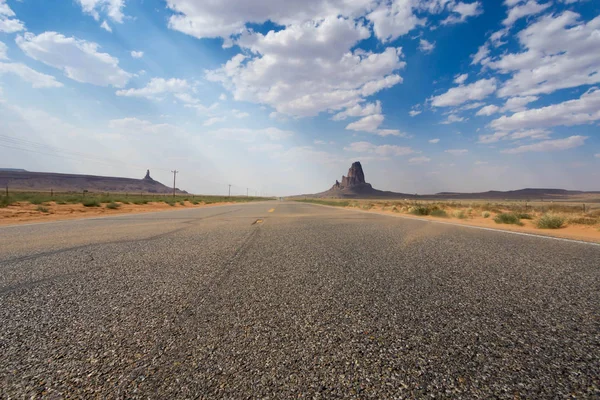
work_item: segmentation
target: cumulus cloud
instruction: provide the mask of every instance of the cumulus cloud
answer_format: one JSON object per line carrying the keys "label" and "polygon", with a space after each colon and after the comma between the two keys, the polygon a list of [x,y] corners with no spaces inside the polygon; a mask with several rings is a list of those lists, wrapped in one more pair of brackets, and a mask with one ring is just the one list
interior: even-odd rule
{"label": "cumulus cloud", "polygon": [[143,57],[144,56],[144,52],[142,51],[131,51],[131,53],[130,53],[132,57],[138,59]]}
{"label": "cumulus cloud", "polygon": [[103,29],[107,31],[112,33],[112,29],[107,22],[108,21],[103,21],[101,25],[99,26]]}
{"label": "cumulus cloud", "polygon": [[355,131],[359,131],[372,133],[381,136],[406,136],[398,130],[392,129],[379,129],[385,118],[383,114],[372,114],[374,115],[369,115],[347,125],[346,129]]}
{"label": "cumulus cloud", "polygon": [[430,42],[424,39],[420,39],[419,44],[419,50],[420,50],[425,53],[430,53],[434,50],[435,46],[435,42]]}
{"label": "cumulus cloud", "polygon": [[109,18],[115,22],[122,23],[124,18],[123,9],[125,6],[125,0],[75,0],[79,4],[84,12],[92,16],[97,22],[100,18],[100,14],[106,14]]}
{"label": "cumulus cloud", "polygon": [[363,141],[361,142],[353,142],[348,146],[343,149],[350,152],[363,153],[367,153],[376,154],[380,156],[402,156],[412,154],[416,152],[413,149],[409,147],[398,146],[394,145],[376,145],[372,143]]}
{"label": "cumulus cloud", "polygon": [[482,79],[468,85],[463,85],[449,89],[447,92],[441,95],[430,98],[432,106],[437,107],[442,107],[457,106],[469,101],[482,100],[496,91],[496,78],[491,78],[489,79]]}
{"label": "cumulus cloud", "polygon": [[481,108],[476,114],[478,116],[490,116],[496,113],[500,110],[500,107],[499,107],[495,105],[488,105],[486,106]]}
{"label": "cumulus cloud", "polygon": [[226,118],[224,117],[212,117],[203,122],[203,126],[211,126],[218,123],[226,121]]}
{"label": "cumulus cloud", "polygon": [[31,84],[33,88],[56,88],[61,87],[64,85],[57,81],[55,77],[50,75],[44,74],[34,70],[22,63],[4,63],[0,62],[0,75],[7,74],[12,74]]}
{"label": "cumulus cloud", "polygon": [[128,82],[132,75],[120,68],[118,59],[106,53],[99,52],[100,45],[72,37],[67,37],[55,32],[45,32],[37,36],[30,33],[26,33],[17,37],[16,42],[23,52],[33,59],[62,70],[67,77],[79,82],[103,86],[123,87]]}
{"label": "cumulus cloud", "polygon": [[381,114],[382,110],[380,101],[376,101],[375,103],[357,104],[353,106],[348,108],[342,112],[336,114],[331,118],[335,121],[345,120],[349,117],[364,117],[376,114]]}
{"label": "cumulus cloud", "polygon": [[461,85],[468,79],[468,73],[464,73],[466,74],[461,74],[456,76],[454,79],[454,83]]}
{"label": "cumulus cloud", "polygon": [[440,142],[440,139],[439,138],[435,138],[435,139],[428,140],[428,142],[432,144],[436,144]]}
{"label": "cumulus cloud", "polygon": [[5,0],[0,0],[0,32],[8,33],[12,33],[19,32],[25,30],[25,26],[19,19],[15,18],[15,14],[13,10],[9,7]]}
{"label": "cumulus cloud", "polygon": [[516,130],[538,128],[544,128],[556,126],[569,126],[587,124],[600,120],[600,89],[593,89],[583,94],[580,98],[540,108],[527,110],[518,112],[510,116],[503,116],[492,121],[490,125],[493,129],[511,131]]}
{"label": "cumulus cloud", "polygon": [[162,124],[155,124],[149,121],[132,117],[130,118],[114,119],[109,121],[109,128],[117,132],[125,135],[129,135],[133,133],[141,134],[164,135],[171,135],[177,128],[173,125],[164,123]]}
{"label": "cumulus cloud", "polygon": [[528,130],[523,130],[511,133],[504,131],[499,131],[492,134],[484,135],[480,135],[478,143],[486,144],[493,143],[497,142],[501,140],[511,140],[534,139],[538,140],[543,139],[549,139],[550,132],[546,130],[542,129],[530,129]]}
{"label": "cumulus cloud", "polygon": [[509,26],[513,25],[516,21],[526,16],[539,14],[551,6],[551,2],[540,4],[534,0],[530,0],[523,4],[517,5],[509,9],[507,17],[503,22],[504,25]]}
{"label": "cumulus cloud", "polygon": [[360,104],[365,98],[403,81],[397,72],[405,67],[400,48],[388,47],[380,53],[367,53],[357,50],[349,51],[356,42],[369,37],[369,29],[360,23],[337,17],[290,27],[277,32],[272,31],[264,35],[252,32],[242,35],[236,42],[251,53],[247,55],[238,54],[217,70],[207,71],[207,79],[220,82],[233,93],[235,100],[248,101],[272,106],[278,113],[293,116],[313,116],[325,111],[342,111]]}
{"label": "cumulus cloud", "polygon": [[546,15],[516,34],[523,51],[516,53],[507,53],[486,65],[504,74],[511,74],[511,78],[505,82],[498,91],[499,97],[528,96],[552,93],[556,90],[600,83],[600,15],[586,23],[580,21],[580,15],[571,11],[565,11],[557,15]]}
{"label": "cumulus cloud", "polygon": [[392,41],[406,34],[417,27],[425,24],[426,20],[417,17],[413,11],[414,1],[395,1],[391,2],[381,2],[379,6],[366,17],[373,23],[373,29],[376,37],[383,42]]}
{"label": "cumulus cloud", "polygon": [[584,145],[585,141],[588,137],[577,135],[562,139],[551,140],[547,140],[532,144],[524,145],[514,148],[501,151],[502,153],[511,154],[516,154],[528,152],[545,152],[566,150]]}
{"label": "cumulus cloud", "polygon": [[451,3],[451,8],[452,14],[442,21],[442,25],[450,24],[454,24],[462,22],[465,22],[467,18],[472,17],[479,15],[483,13],[483,9],[481,3],[478,1],[471,3],[462,3],[464,2]]}
{"label": "cumulus cloud", "polygon": [[452,113],[448,115],[447,119],[441,122],[441,124],[451,124],[457,122],[462,122],[466,120],[465,118],[464,118]]}

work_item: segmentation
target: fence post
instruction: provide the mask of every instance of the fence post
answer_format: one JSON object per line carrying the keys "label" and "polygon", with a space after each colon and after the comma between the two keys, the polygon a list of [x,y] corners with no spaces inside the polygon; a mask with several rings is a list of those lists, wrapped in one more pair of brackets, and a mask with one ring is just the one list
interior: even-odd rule
{"label": "fence post", "polygon": [[583,204],[583,212],[585,215],[586,211],[586,206],[584,202]]}
{"label": "fence post", "polygon": [[7,198],[9,195],[8,182],[6,185],[6,191],[5,193]]}

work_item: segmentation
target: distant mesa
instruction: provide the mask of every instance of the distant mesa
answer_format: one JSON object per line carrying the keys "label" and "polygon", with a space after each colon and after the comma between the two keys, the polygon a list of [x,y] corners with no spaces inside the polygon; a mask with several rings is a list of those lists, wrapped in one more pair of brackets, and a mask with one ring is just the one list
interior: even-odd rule
{"label": "distant mesa", "polygon": [[[0,187],[8,186],[10,190],[28,190],[64,192],[77,192],[85,190],[92,192],[146,193],[167,194],[171,194],[173,189],[153,179],[148,169],[143,179],[86,175],[36,172],[15,169],[6,169],[0,169]],[[176,188],[176,193],[183,194],[188,193]]]}
{"label": "distant mesa", "polygon": [[474,193],[440,192],[442,193],[419,195],[377,190],[372,187],[372,185],[366,182],[364,171],[360,162],[356,161],[351,166],[346,176],[342,176],[341,182],[336,180],[334,185],[328,190],[324,192],[313,194],[308,194],[291,197],[334,198],[379,199],[391,198],[400,199],[426,199],[437,200],[448,199],[473,200],[477,199],[490,200],[529,200],[533,201],[542,199],[550,201],[555,200],[568,199],[578,196],[589,194],[598,194],[599,192],[589,192],[558,189],[531,188],[509,191],[493,191]]}

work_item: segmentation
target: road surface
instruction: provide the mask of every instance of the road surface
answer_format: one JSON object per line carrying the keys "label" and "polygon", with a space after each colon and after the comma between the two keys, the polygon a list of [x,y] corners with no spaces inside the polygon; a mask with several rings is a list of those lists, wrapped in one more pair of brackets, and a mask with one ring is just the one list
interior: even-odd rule
{"label": "road surface", "polygon": [[167,398],[325,398],[531,398],[592,397],[600,395],[600,246],[490,231],[290,202],[261,203],[0,228],[0,398],[42,397]]}

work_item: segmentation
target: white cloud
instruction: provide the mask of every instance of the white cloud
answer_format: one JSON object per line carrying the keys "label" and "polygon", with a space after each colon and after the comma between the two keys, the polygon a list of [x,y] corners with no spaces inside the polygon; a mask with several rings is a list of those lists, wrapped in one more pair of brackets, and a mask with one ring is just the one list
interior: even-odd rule
{"label": "white cloud", "polygon": [[341,112],[334,115],[332,119],[335,121],[345,120],[349,117],[364,117],[376,114],[381,114],[382,110],[380,101],[376,101],[375,103],[357,104]]}
{"label": "white cloud", "polygon": [[486,106],[481,108],[476,114],[478,116],[489,116],[497,113],[500,109],[501,108],[495,105],[488,105]]}
{"label": "white cloud", "polygon": [[203,123],[203,126],[211,126],[218,123],[223,122],[227,119],[224,117],[212,117],[208,119]]}
{"label": "white cloud", "polygon": [[419,157],[414,157],[409,159],[408,162],[414,164],[420,164],[427,163],[431,161],[431,158],[423,156]]}
{"label": "white cloud", "polygon": [[261,129],[237,128],[223,128],[209,132],[207,133],[223,140],[235,140],[245,142],[252,142],[260,138],[267,138],[275,141],[285,139],[291,137],[294,133],[291,131],[287,131],[272,127]]}
{"label": "white cloud", "polygon": [[190,96],[188,92],[191,88],[187,80],[174,78],[169,79],[159,78],[152,78],[148,84],[145,87],[137,89],[132,89],[120,90],[115,93],[119,96],[132,97],[142,97],[150,99],[160,98],[160,96],[168,93],[175,94],[180,94],[179,99],[187,103],[194,103],[196,99]]}
{"label": "white cloud", "polygon": [[475,162],[475,165],[485,165],[490,164],[486,161],[481,161],[479,160]]}
{"label": "white cloud", "polygon": [[12,33],[19,32],[25,30],[24,24],[19,20],[15,18],[15,14],[13,10],[9,7],[5,0],[0,0],[0,32],[8,33]]}
{"label": "white cloud", "polygon": [[418,18],[413,12],[413,6],[415,2],[411,1],[402,1],[385,2],[381,2],[379,6],[366,17],[373,23],[373,29],[376,37],[383,42],[393,41],[397,38],[406,34],[417,27],[425,24],[426,20]]}
{"label": "white cloud", "polygon": [[410,116],[413,117],[414,117],[422,113],[422,111],[420,110],[410,110],[409,113]]}
{"label": "white cloud", "polygon": [[534,15],[538,14],[542,12],[551,6],[551,2],[540,4],[533,0],[529,0],[524,4],[515,6],[510,9],[507,18],[503,22],[504,25],[509,26],[513,25],[519,19],[530,15]]}
{"label": "white cloud", "polygon": [[567,138],[554,140],[547,140],[528,145],[524,145],[511,149],[501,151],[502,153],[511,154],[516,154],[528,152],[545,152],[565,150],[577,147],[584,145],[585,141],[588,138],[584,136],[571,136]]}
{"label": "white cloud", "polygon": [[461,74],[456,76],[454,80],[454,84],[455,83],[459,85],[462,85],[468,78],[468,73],[464,73],[466,74]]}
{"label": "white cloud", "polygon": [[344,150],[354,152],[370,153],[375,154],[382,156],[402,156],[412,154],[416,152],[413,149],[409,147],[398,146],[394,145],[377,145],[367,142],[353,142],[348,146],[343,148]]}
{"label": "white cloud", "polygon": [[465,121],[465,119],[464,117],[460,117],[455,114],[449,114],[446,120],[440,123],[442,124],[449,124],[457,122],[461,122]]}
{"label": "white cloud", "polygon": [[490,61],[490,56],[489,58],[490,52],[489,47],[485,44],[481,46],[478,49],[477,53],[471,56],[472,60],[471,65],[481,64],[484,65],[488,64]]}
{"label": "white cloud", "polygon": [[327,144],[327,142],[322,140],[314,140],[313,143],[317,145],[323,145]]}
{"label": "white cloud", "polygon": [[44,74],[34,70],[22,63],[4,63],[0,62],[0,75],[6,74],[10,73],[16,75],[25,81],[31,84],[33,88],[56,88],[61,87],[64,85],[57,81],[55,77],[50,75]]}
{"label": "white cloud", "polygon": [[466,149],[448,149],[450,150],[445,150],[445,152],[455,156],[459,156],[467,154],[470,151]]}
{"label": "white cloud", "polygon": [[467,85],[463,85],[449,89],[447,92],[441,95],[430,98],[432,106],[437,107],[447,107],[460,105],[468,101],[482,100],[491,94],[496,90],[496,78],[491,78],[489,79],[483,79]]}
{"label": "white cloud", "polygon": [[283,145],[275,143],[262,143],[264,144],[255,145],[248,147],[248,151],[255,152],[277,152],[283,150]]}
{"label": "white cloud", "polygon": [[436,144],[440,142],[440,139],[439,138],[435,138],[435,139],[428,140],[428,142],[432,144]]}
{"label": "white cloud", "polygon": [[8,60],[7,52],[8,48],[4,43],[0,41],[0,60]]}
{"label": "white cloud", "polygon": [[383,122],[385,118],[382,114],[372,114],[364,117],[357,121],[351,123],[346,126],[347,130],[359,131],[372,133],[381,136],[407,136],[396,129],[379,129],[379,127]]}
{"label": "white cloud", "polygon": [[99,26],[103,29],[107,31],[112,33],[112,29],[108,23],[106,22],[108,21],[103,21],[101,25]]}
{"label": "white cloud", "polygon": [[222,101],[226,101],[227,99],[227,98],[226,94],[222,93],[219,97],[219,100]]}
{"label": "white cloud", "polygon": [[511,78],[506,81],[498,91],[499,97],[528,96],[542,94],[548,94],[560,89],[600,83],[600,15],[586,23],[580,21],[580,15],[570,11],[565,11],[561,14],[544,16],[517,34],[519,42],[524,51],[517,53],[508,53],[489,63],[488,66],[504,74],[512,74]]}
{"label": "white cloud", "polygon": [[56,32],[46,32],[36,36],[30,33],[18,36],[16,40],[17,45],[30,57],[51,66],[62,70],[66,76],[76,81],[101,86],[123,87],[129,80],[131,75],[120,68],[118,59],[106,53],[100,53],[98,44],[70,37],[66,37]]}
{"label": "white cloud", "polygon": [[234,99],[270,105],[279,113],[294,116],[313,116],[325,111],[338,111],[355,106],[371,95],[402,82],[401,77],[396,72],[405,67],[400,48],[387,47],[382,53],[366,53],[361,50],[349,51],[357,42],[370,36],[369,29],[360,23],[340,18],[327,18],[320,23],[311,22],[298,26],[291,26],[277,32],[271,31],[265,35],[251,32],[242,35],[236,42],[243,48],[251,52],[247,55],[238,54],[219,69],[207,72],[207,79],[220,82],[233,93]]}
{"label": "white cloud", "polygon": [[543,128],[555,126],[569,126],[587,124],[600,120],[600,89],[592,89],[582,95],[579,99],[571,100],[537,109],[531,109],[519,112],[509,116],[503,116],[491,122],[490,126],[496,130],[504,130],[508,131],[537,128]]}
{"label": "white cloud", "polygon": [[512,140],[533,139],[537,140],[549,138],[550,132],[546,130],[542,129],[531,129],[527,130],[523,130],[511,133],[504,131],[498,131],[493,134],[485,135],[480,135],[478,143],[486,144],[493,143],[497,142],[501,140]]}
{"label": "white cloud", "polygon": [[419,50],[420,50],[425,53],[430,53],[434,50],[435,46],[435,42],[430,42],[424,39],[420,39],[419,44]]}
{"label": "white cloud", "polygon": [[104,13],[115,22],[122,23],[124,16],[122,11],[125,5],[125,0],[76,0],[80,5],[84,12],[92,16],[97,22],[100,18],[100,13]]}
{"label": "white cloud", "polygon": [[144,52],[142,51],[131,51],[131,53],[130,53],[132,57],[138,59],[143,57],[144,56]]}
{"label": "white cloud", "polygon": [[232,110],[232,113],[234,117],[239,119],[249,117],[250,115],[249,113],[240,111],[241,110],[234,110],[236,109]]}
{"label": "white cloud", "polygon": [[468,17],[473,17],[479,15],[483,13],[482,4],[478,1],[471,3],[467,3],[459,2],[451,5],[452,14],[442,21],[442,25],[459,23],[461,22],[465,22]]}

